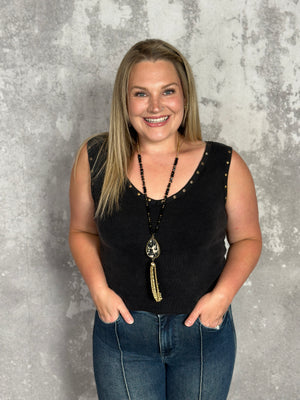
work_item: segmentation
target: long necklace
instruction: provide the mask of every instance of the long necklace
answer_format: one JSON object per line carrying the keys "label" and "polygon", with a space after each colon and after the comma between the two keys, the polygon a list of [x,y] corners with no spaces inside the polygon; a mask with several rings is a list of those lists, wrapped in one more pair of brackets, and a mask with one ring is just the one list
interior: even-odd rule
{"label": "long necklace", "polygon": [[150,200],[147,195],[147,191],[145,183],[144,172],[142,162],[142,158],[138,147],[138,160],[139,164],[145,202],[147,215],[148,225],[150,234],[150,238],[147,242],[145,250],[146,250],[146,255],[150,258],[151,262],[150,267],[150,281],[152,293],[154,298],[156,302],[160,302],[162,299],[162,295],[159,289],[155,260],[160,256],[160,247],[158,242],[155,236],[157,234],[164,212],[166,206],[166,202],[170,188],[171,184],[173,180],[176,168],[178,162],[179,148],[179,139],[177,145],[177,150],[169,180],[161,205],[158,217],[156,224],[154,228],[151,220],[150,207]]}

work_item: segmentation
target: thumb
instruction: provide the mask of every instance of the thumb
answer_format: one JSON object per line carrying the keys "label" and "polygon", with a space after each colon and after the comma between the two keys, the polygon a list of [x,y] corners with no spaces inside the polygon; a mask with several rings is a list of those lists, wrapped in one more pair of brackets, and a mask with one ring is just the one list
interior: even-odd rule
{"label": "thumb", "polygon": [[185,326],[190,327],[193,325],[199,316],[199,310],[198,310],[195,308],[189,315],[185,321],[185,323],[184,321]]}
{"label": "thumb", "polygon": [[127,308],[124,303],[120,306],[119,311],[121,315],[125,321],[126,323],[131,324],[135,321],[134,320],[131,314]]}

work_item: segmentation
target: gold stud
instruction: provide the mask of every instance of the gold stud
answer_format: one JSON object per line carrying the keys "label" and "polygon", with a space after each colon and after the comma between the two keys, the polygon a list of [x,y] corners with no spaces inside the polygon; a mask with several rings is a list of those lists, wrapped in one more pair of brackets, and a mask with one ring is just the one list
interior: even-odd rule
{"label": "gold stud", "polygon": [[174,194],[173,199],[176,199],[176,195],[175,196]]}
{"label": "gold stud", "polygon": [[227,188],[227,185],[223,186],[226,188]]}
{"label": "gold stud", "polygon": [[227,161],[226,163],[228,166],[229,162],[229,161]]}
{"label": "gold stud", "polygon": [[137,195],[140,196],[142,194],[138,192]]}
{"label": "gold stud", "polygon": [[186,192],[186,189],[183,189],[183,192]]}
{"label": "gold stud", "polygon": [[192,181],[191,179],[190,184],[193,184],[193,180]]}
{"label": "gold stud", "polygon": [[226,178],[228,175],[226,172],[225,174]]}
{"label": "gold stud", "polygon": [[198,175],[200,173],[198,169],[196,172]]}
{"label": "gold stud", "polygon": [[205,163],[203,162],[201,162],[201,165],[205,165]]}

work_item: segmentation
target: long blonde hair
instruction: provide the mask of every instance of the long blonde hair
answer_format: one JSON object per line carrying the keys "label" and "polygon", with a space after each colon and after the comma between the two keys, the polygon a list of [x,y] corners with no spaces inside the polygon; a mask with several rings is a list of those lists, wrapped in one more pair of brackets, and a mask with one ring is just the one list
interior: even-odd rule
{"label": "long blonde hair", "polygon": [[[201,140],[201,134],[196,89],[192,71],[187,61],[179,51],[171,45],[159,39],[148,39],[137,43],[127,52],[122,61],[117,72],[114,86],[111,109],[109,133],[105,142],[107,156],[104,168],[105,172],[103,185],[99,201],[96,212],[96,217],[110,214],[119,207],[119,200],[125,188],[127,177],[127,168],[136,146],[137,136],[136,132],[130,125],[127,107],[128,82],[131,71],[134,65],[143,61],[150,61],[165,60],[171,62],[174,66],[180,79],[186,104],[183,119],[179,131],[188,141],[194,141]],[[94,170],[97,170],[97,166],[95,166]]]}

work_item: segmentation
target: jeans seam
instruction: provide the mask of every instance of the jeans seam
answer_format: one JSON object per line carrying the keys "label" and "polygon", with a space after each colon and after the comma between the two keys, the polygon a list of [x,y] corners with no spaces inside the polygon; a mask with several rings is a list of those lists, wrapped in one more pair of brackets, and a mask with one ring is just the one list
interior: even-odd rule
{"label": "jeans seam", "polygon": [[161,338],[162,340],[161,333],[162,333],[161,330],[161,319],[159,315],[158,314],[159,327],[158,336],[159,334],[158,340],[159,338],[159,344],[160,354],[162,361],[163,363],[164,361],[164,357],[162,349],[162,342]]}
{"label": "jeans seam", "polygon": [[117,322],[115,322],[115,332],[116,338],[118,345],[118,346],[120,353],[120,359],[122,371],[124,381],[127,394],[128,398],[128,400],[131,400],[131,396],[130,395],[127,381],[126,376],[124,364],[123,353],[120,343],[120,342],[117,330]]}
{"label": "jeans seam", "polygon": [[202,390],[203,372],[203,345],[202,328],[200,324],[199,324],[200,342],[200,373],[199,396],[199,400],[201,400],[202,396]]}
{"label": "jeans seam", "polygon": [[231,324],[233,332],[234,339],[235,349],[235,353],[237,349],[237,340],[235,328],[233,320],[232,309],[230,305],[229,310],[230,324]]}

